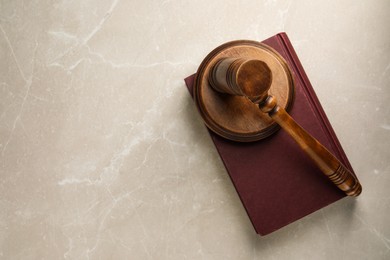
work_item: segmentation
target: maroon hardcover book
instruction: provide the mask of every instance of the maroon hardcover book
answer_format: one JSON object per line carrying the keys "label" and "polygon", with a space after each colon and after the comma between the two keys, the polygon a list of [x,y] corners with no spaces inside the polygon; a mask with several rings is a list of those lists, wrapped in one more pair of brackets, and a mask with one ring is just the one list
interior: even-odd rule
{"label": "maroon hardcover book", "polygon": [[[346,196],[334,184],[330,182],[291,138],[282,129],[272,136],[260,141],[249,143],[240,143],[227,140],[210,131],[211,137],[252,223],[257,233],[261,235],[266,235],[338,200]],[[288,112],[296,121],[334,154],[348,169],[353,170],[325,114],[302,66],[286,34],[280,33],[262,42],[272,47],[283,56],[287,62],[295,80],[295,99],[292,109]],[[186,85],[192,94],[193,75],[185,79]]]}

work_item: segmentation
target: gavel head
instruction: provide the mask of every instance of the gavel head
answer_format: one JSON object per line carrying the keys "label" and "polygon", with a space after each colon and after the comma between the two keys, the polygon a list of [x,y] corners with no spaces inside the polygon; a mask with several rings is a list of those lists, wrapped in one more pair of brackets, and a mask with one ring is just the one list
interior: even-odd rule
{"label": "gavel head", "polygon": [[223,93],[234,95],[244,96],[250,99],[253,103],[258,103],[268,96],[267,95],[272,82],[272,72],[266,63],[260,60],[254,59],[232,58],[223,58],[214,65],[209,76],[209,81],[212,88],[217,91]]}

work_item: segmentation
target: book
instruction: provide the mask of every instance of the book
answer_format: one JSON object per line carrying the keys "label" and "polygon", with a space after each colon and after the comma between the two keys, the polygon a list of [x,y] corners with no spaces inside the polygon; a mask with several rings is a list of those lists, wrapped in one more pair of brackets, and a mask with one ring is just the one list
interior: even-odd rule
{"label": "book", "polygon": [[[225,139],[210,131],[210,135],[256,232],[261,235],[266,235],[283,227],[347,196],[333,184],[316,166],[284,130],[279,130],[270,137],[256,142],[244,143],[236,142]],[[293,75],[295,83],[295,101],[289,113],[299,124],[318,140],[344,164],[349,170],[353,170],[321,105],[309,80],[286,33],[280,33],[262,42],[275,49],[286,61]],[[185,82],[191,94],[195,74],[186,78]]]}

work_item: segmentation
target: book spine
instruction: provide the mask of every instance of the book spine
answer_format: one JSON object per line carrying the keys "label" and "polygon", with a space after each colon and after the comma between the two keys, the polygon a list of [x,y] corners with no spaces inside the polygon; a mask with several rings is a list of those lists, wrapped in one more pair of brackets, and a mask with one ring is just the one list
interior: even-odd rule
{"label": "book spine", "polygon": [[333,147],[332,147],[335,152],[337,152],[336,156],[343,162],[346,167],[354,173],[353,169],[330,123],[327,117],[311,84],[295,51],[286,33],[277,33],[277,38],[283,46],[289,58],[291,63],[295,66],[296,77],[301,81],[303,87],[304,87],[313,106],[318,113],[320,119],[321,119],[323,127]]}

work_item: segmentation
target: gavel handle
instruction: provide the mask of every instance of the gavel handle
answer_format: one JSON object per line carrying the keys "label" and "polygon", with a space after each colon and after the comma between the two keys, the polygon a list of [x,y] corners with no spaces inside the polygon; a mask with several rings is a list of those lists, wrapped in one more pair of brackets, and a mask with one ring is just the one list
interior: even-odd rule
{"label": "gavel handle", "polygon": [[306,153],[317,165],[322,171],[334,184],[348,195],[351,196],[357,196],[361,193],[362,188],[356,176],[350,171],[330,152],[317,140],[308,133],[282,108],[277,105],[276,100],[273,96],[268,96],[265,100],[259,103],[259,108],[266,113],[286,131],[299,145]]}

